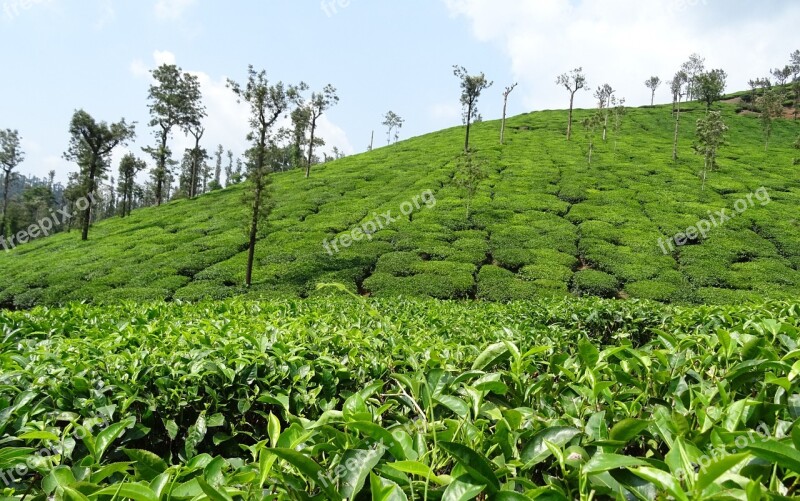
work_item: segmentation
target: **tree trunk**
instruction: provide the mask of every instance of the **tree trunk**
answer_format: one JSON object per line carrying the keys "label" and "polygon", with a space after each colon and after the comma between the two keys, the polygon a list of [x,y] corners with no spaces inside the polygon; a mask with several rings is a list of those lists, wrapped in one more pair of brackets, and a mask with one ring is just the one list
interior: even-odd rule
{"label": "tree trunk", "polygon": [[680,113],[680,100],[678,100],[677,105],[677,109],[676,114],[674,135],[673,146],[673,161],[677,161],[678,157],[678,153],[677,151],[679,131]]}
{"label": "tree trunk", "polygon": [[4,239],[7,237],[6,232],[7,213],[8,203],[8,195],[10,186],[11,170],[5,170],[3,205],[3,209],[2,220],[0,220],[0,233]]}
{"label": "tree trunk", "polygon": [[374,129],[371,134],[371,139],[370,144],[369,151],[372,151],[373,150],[374,138]]}
{"label": "tree trunk", "polygon": [[473,107],[473,103],[471,102],[469,103],[466,124],[465,147],[464,146],[465,153],[469,153],[469,145],[470,131],[472,111]]}
{"label": "tree trunk", "polygon": [[567,138],[568,142],[571,138],[572,124],[573,110],[574,96],[575,92],[571,92],[568,119],[568,123]]}
{"label": "tree trunk", "polygon": [[155,193],[157,205],[160,206],[163,198],[163,185],[166,175],[166,146],[168,135],[168,130],[162,127],[161,140],[161,148],[159,152],[158,167],[159,171],[157,176],[156,189]]}
{"label": "tree trunk", "polygon": [[603,134],[602,138],[604,142],[606,141],[607,137],[607,128],[608,118],[608,114],[606,113],[604,121],[603,130]]}
{"label": "tree trunk", "polygon": [[310,177],[310,173],[313,156],[313,152],[315,135],[316,121],[319,116],[312,116],[308,156],[305,177],[308,178]]}
{"label": "tree trunk", "polygon": [[504,143],[504,135],[506,119],[507,107],[507,103],[508,95],[505,95],[504,100],[503,112],[501,126],[500,144],[503,145]]}
{"label": "tree trunk", "polygon": [[92,161],[89,173],[89,182],[86,199],[87,203],[87,207],[84,214],[83,226],[81,240],[86,242],[88,239],[88,234],[91,221],[91,214],[93,195],[95,187],[95,174],[98,160],[100,161],[96,154],[93,153]]}
{"label": "tree trunk", "polygon": [[655,90],[653,90],[651,96],[651,106],[655,105],[654,104],[654,98]]}
{"label": "tree trunk", "polygon": [[255,184],[255,195],[253,203],[253,211],[249,236],[248,255],[246,274],[246,285],[249,289],[252,283],[252,273],[254,262],[254,258],[257,235],[258,228],[258,224],[262,186],[262,182],[260,178],[254,180]]}

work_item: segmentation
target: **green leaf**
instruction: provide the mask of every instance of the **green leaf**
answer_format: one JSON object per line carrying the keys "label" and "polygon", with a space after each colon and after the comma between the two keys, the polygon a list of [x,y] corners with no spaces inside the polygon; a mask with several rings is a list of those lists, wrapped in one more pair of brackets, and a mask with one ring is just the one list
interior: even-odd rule
{"label": "green leaf", "polygon": [[422,463],[415,461],[399,461],[391,463],[391,467],[405,473],[418,476],[437,484],[437,485],[442,486],[447,485],[447,481],[436,475],[430,467]]}
{"label": "green leaf", "polygon": [[47,440],[55,442],[60,442],[60,437],[50,432],[44,431],[31,431],[33,432],[28,432],[21,435],[18,438],[22,440]]}
{"label": "green leaf", "polygon": [[147,486],[141,484],[131,483],[123,483],[111,485],[93,493],[90,497],[92,499],[97,499],[103,496],[111,496],[117,499],[126,498],[136,501],[158,501],[158,499],[153,491]]}
{"label": "green leaf", "polygon": [[595,369],[600,359],[600,353],[597,347],[590,340],[583,338],[578,342],[579,357],[585,368]]}
{"label": "green leaf", "polygon": [[738,454],[725,456],[716,461],[712,462],[707,468],[702,468],[699,474],[695,485],[698,490],[702,491],[708,487],[718,478],[731,470],[748,457],[747,453]]}
{"label": "green leaf", "polygon": [[403,460],[407,459],[405,451],[401,443],[387,430],[376,424],[369,422],[356,422],[350,424],[349,427],[360,432],[375,441],[378,446],[388,449],[393,456],[398,460]]}
{"label": "green leaf", "polygon": [[652,483],[662,490],[667,492],[680,501],[688,501],[688,497],[683,490],[679,481],[667,472],[649,467],[640,467],[638,468],[628,468],[632,473]]}
{"label": "green leaf", "polygon": [[474,483],[474,479],[467,475],[463,475],[453,480],[446,489],[442,497],[442,501],[466,501],[471,500],[478,496],[485,489],[485,485]]}
{"label": "green leaf", "polygon": [[94,458],[96,463],[100,464],[105,453],[109,446],[118,438],[123,434],[126,429],[135,425],[136,423],[136,418],[132,416],[122,421],[111,425],[97,434],[95,441],[95,451]]}
{"label": "green leaf", "polygon": [[536,433],[528,444],[524,448],[521,453],[522,460],[526,463],[526,467],[530,467],[543,461],[548,458],[551,454],[544,441],[549,442],[563,448],[568,442],[581,433],[578,429],[570,427],[555,426],[547,428]]}
{"label": "green leaf", "polygon": [[647,420],[636,419],[632,418],[627,418],[614,425],[610,432],[609,436],[610,440],[627,442],[639,436],[640,433],[648,427],[651,422]]}
{"label": "green leaf", "polygon": [[280,458],[286,461],[299,470],[308,480],[313,482],[322,488],[331,499],[340,500],[343,498],[329,482],[320,481],[324,476],[323,470],[316,462],[304,455],[292,449],[274,448],[268,450]]}
{"label": "green leaf", "polygon": [[370,489],[372,493],[372,501],[408,501],[407,497],[401,488],[393,481],[379,477],[373,473],[370,473]]}
{"label": "green leaf", "polygon": [[344,498],[353,499],[362,489],[366,480],[373,469],[379,462],[384,454],[383,450],[379,450],[371,449],[367,450],[359,449],[352,449],[345,452],[339,464],[346,467],[345,474],[340,477],[340,493]]}
{"label": "green leaf", "polygon": [[279,419],[272,413],[270,413],[268,423],[268,433],[270,440],[270,447],[276,447],[279,438],[281,433],[281,425]]}
{"label": "green leaf", "polygon": [[20,460],[29,456],[35,451],[35,449],[26,447],[24,448],[16,448],[9,447],[0,449],[0,469],[8,469],[21,462]]}
{"label": "green leaf", "polygon": [[67,487],[77,482],[71,469],[65,466],[57,466],[46,476],[42,479],[42,487],[48,495],[52,494],[60,487]]}
{"label": "green leaf", "polygon": [[494,472],[490,463],[480,454],[468,447],[458,443],[442,441],[438,445],[456,459],[476,481],[487,486],[492,493],[496,492],[500,490],[500,484]]}
{"label": "green leaf", "polygon": [[800,452],[786,444],[771,439],[748,445],[745,449],[760,458],[776,464],[782,468],[791,470],[800,474]]}
{"label": "green leaf", "polygon": [[128,473],[132,464],[131,462],[117,462],[103,467],[91,473],[91,483],[98,484],[107,478],[117,473]]}
{"label": "green leaf", "polygon": [[504,342],[499,342],[491,345],[484,350],[475,360],[472,365],[472,370],[488,370],[511,356],[511,353]]}
{"label": "green leaf", "polygon": [[233,501],[231,497],[225,492],[210,485],[201,477],[197,477],[198,484],[211,501]]}
{"label": "green leaf", "polygon": [[637,466],[646,466],[648,463],[640,459],[628,456],[613,454],[596,454],[587,461],[583,466],[583,473],[589,475],[596,474],[615,469]]}
{"label": "green leaf", "polygon": [[163,473],[167,470],[168,466],[166,462],[154,453],[145,450],[131,449],[121,449],[134,463],[134,469],[138,478],[150,482],[157,476]]}

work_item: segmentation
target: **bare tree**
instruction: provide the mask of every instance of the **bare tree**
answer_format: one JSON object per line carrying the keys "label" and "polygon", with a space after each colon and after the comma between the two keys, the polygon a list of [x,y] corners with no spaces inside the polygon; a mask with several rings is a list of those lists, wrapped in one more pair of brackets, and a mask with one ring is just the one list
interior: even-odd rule
{"label": "bare tree", "polygon": [[574,102],[574,97],[577,92],[582,89],[587,88],[588,83],[581,67],[572,70],[570,73],[565,73],[557,77],[556,84],[564,87],[569,91],[570,95],[567,136],[567,140],[570,140],[572,131],[572,122]]}
{"label": "bare tree", "polygon": [[508,98],[512,91],[519,85],[515,83],[510,86],[505,88],[503,93],[504,101],[501,126],[500,145],[504,144],[504,137],[506,120],[507,110],[507,106]]}
{"label": "bare tree", "polygon": [[315,145],[315,134],[317,127],[317,121],[326,111],[339,102],[339,98],[336,93],[336,88],[329,84],[325,86],[322,92],[312,94],[309,104],[309,119],[310,137],[308,145],[308,152],[305,177],[309,178],[313,159],[313,152]]}

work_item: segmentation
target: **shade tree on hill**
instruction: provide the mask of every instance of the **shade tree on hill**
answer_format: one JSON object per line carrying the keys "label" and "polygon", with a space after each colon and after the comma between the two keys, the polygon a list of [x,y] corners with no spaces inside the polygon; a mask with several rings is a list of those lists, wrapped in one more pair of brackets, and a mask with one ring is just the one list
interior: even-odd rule
{"label": "shade tree on hill", "polygon": [[78,163],[81,182],[84,188],[85,208],[83,216],[82,240],[87,240],[92,216],[93,198],[97,190],[96,181],[104,177],[110,166],[110,156],[114,148],[126,145],[135,135],[135,124],[127,124],[124,118],[115,123],[98,122],[84,110],[77,110],[72,117],[69,128],[70,141],[68,149],[64,154],[64,159]]}
{"label": "shade tree on hill", "polygon": [[270,181],[276,147],[272,133],[277,120],[287,112],[292,105],[298,105],[299,87],[291,85],[285,86],[282,81],[271,85],[264,70],[257,72],[251,64],[248,68],[248,81],[243,85],[229,79],[227,85],[241,102],[245,102],[249,108],[249,132],[246,139],[253,144],[246,154],[248,162],[247,179],[251,182],[250,193],[252,200],[251,207],[246,276],[246,286],[250,287],[252,283],[252,273],[260,219],[269,211],[266,194]]}
{"label": "shade tree on hill", "polygon": [[766,152],[768,149],[773,130],[773,121],[783,115],[783,109],[784,93],[778,88],[771,88],[763,93],[763,95],[757,99],[756,103],[760,113],[760,120],[765,144],[764,148]]}
{"label": "shade tree on hill", "polygon": [[466,210],[466,219],[470,220],[472,202],[479,186],[480,182],[488,176],[486,160],[478,156],[471,151],[467,151],[458,157],[454,177],[454,184],[464,193],[464,197]]}
{"label": "shade tree on hill", "polygon": [[704,160],[704,164],[702,172],[702,184],[701,189],[704,190],[708,171],[713,171],[716,166],[716,162],[717,152],[720,146],[724,144],[725,136],[725,132],[729,129],[722,119],[721,112],[717,111],[710,111],[703,117],[697,120],[695,133],[696,137],[695,143],[693,147],[696,153],[703,156]]}
{"label": "shade tree on hill", "polygon": [[[186,132],[191,131],[199,132],[200,124],[206,113],[201,101],[202,97],[198,77],[184,72],[175,65],[164,64],[151,71],[154,82],[149,88],[148,97],[149,102],[148,106],[151,117],[149,124],[153,128],[157,142],[155,146],[144,148],[144,151],[152,156],[157,163],[152,173],[155,191],[155,202],[158,206],[168,197],[165,193],[171,185],[169,180],[170,166],[175,162],[170,162],[171,152],[167,144],[174,128],[178,127]],[[194,170],[200,167],[195,159]],[[196,147],[199,142],[197,137]]]}
{"label": "shade tree on hill", "polygon": [[675,120],[673,142],[672,157],[673,161],[677,161],[678,157],[678,144],[680,125],[680,106],[682,98],[688,91],[688,76],[684,70],[679,70],[673,78],[670,84],[671,91],[673,95],[673,115]]}
{"label": "shade tree on hill", "polygon": [[312,93],[311,97],[308,104],[308,123],[309,131],[308,150],[305,177],[310,177],[311,167],[314,162],[314,148],[318,145],[324,145],[323,141],[316,137],[316,130],[318,126],[318,121],[326,111],[336,105],[339,101],[336,88],[329,84],[324,87],[322,91]]}
{"label": "shade tree on hill", "polygon": [[607,136],[607,129],[611,103],[611,99],[615,91],[610,85],[606,83],[598,87],[595,92],[594,96],[598,103],[598,112],[601,118],[602,126],[603,124],[602,140],[606,142]]}
{"label": "shade tree on hill", "polygon": [[396,144],[399,138],[399,132],[404,123],[404,119],[392,111],[390,109],[386,114],[382,123],[383,126],[387,128],[387,145],[390,145],[393,138]]}
{"label": "shade tree on hill", "polygon": [[118,182],[119,180],[118,192],[121,199],[118,212],[122,218],[129,216],[133,208],[135,187],[136,187],[135,179],[138,173],[146,169],[147,165],[145,161],[138,158],[133,153],[128,153],[120,160]]}
{"label": "shade tree on hill", "polygon": [[584,89],[588,90],[588,85],[585,74],[583,72],[582,67],[578,67],[570,72],[559,75],[556,80],[556,84],[565,88],[570,94],[568,118],[567,136],[567,140],[571,139],[574,102],[575,95],[579,90]]}
{"label": "shade tree on hill", "polygon": [[694,52],[685,63],[681,66],[681,70],[686,74],[687,80],[687,100],[693,100],[698,98],[697,77],[705,71],[705,58]]}
{"label": "shade tree on hill", "polygon": [[613,119],[614,145],[614,154],[616,155],[619,134],[620,134],[623,119],[627,111],[625,104],[625,98],[616,99],[616,96],[612,96],[610,103]]}
{"label": "shade tree on hill", "polygon": [[0,235],[5,239],[7,236],[6,232],[10,185],[12,178],[12,171],[24,160],[25,155],[20,146],[20,136],[18,130],[5,129],[0,131],[0,167],[4,173],[3,192],[3,208],[2,217],[0,220]]}
{"label": "shade tree on hill", "polygon": [[482,92],[492,86],[493,82],[488,80],[485,76],[483,72],[471,76],[464,66],[453,65],[453,74],[460,80],[461,94],[460,100],[462,107],[462,116],[463,122],[466,126],[465,143],[464,149],[465,153],[469,153],[470,128],[473,121],[480,121],[480,115],[478,111],[477,104]]}
{"label": "shade tree on hill", "polygon": [[655,93],[658,88],[661,84],[661,79],[657,76],[652,76],[645,81],[645,86],[651,90],[651,106],[655,105],[654,104],[654,99]]}
{"label": "shade tree on hill", "polygon": [[501,145],[504,144],[505,134],[505,130],[507,110],[507,105],[509,96],[517,86],[519,84],[515,82],[510,86],[506,87],[503,92],[503,96],[504,100],[501,125],[500,142]]}
{"label": "shade tree on hill", "polygon": [[726,87],[727,73],[721,69],[715,69],[700,74],[695,77],[694,86],[694,91],[697,98],[705,103],[707,113],[715,101],[719,101],[722,97]]}

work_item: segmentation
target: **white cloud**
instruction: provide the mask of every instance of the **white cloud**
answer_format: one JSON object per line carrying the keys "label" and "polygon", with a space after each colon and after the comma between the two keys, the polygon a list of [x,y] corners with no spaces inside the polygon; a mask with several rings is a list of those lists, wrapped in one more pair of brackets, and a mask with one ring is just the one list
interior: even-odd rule
{"label": "white cloud", "polygon": [[189,8],[196,0],[157,0],[154,6],[156,18],[163,20],[175,20],[181,18],[185,10]]}
{"label": "white cloud", "polygon": [[95,23],[94,28],[97,30],[101,30],[106,26],[112,23],[116,18],[116,12],[113,5],[112,0],[101,0],[100,5],[101,15]]}
{"label": "white cloud", "polygon": [[168,51],[161,51],[157,50],[153,52],[153,56],[156,66],[159,66],[164,64],[171,65],[176,64],[176,57],[172,52]]}
{"label": "white cloud", "polygon": [[438,122],[445,123],[453,122],[452,126],[459,122],[460,124],[462,111],[460,104],[456,101],[448,101],[450,102],[438,103],[431,106],[429,111],[430,117]]}
{"label": "white cloud", "polygon": [[[706,57],[707,68],[724,68],[729,73],[728,90],[744,90],[748,79],[767,73],[770,67],[786,64],[789,52],[796,48],[795,21],[800,15],[800,5],[793,4],[770,10],[770,19],[758,18],[752,9],[737,9],[725,2],[706,0],[664,0],[659,2],[635,0],[606,0],[599,2],[562,0],[443,0],[453,16],[468,18],[474,35],[480,41],[498,44],[509,58],[513,75],[520,83],[525,106],[529,109],[562,108],[566,106],[567,92],[554,84],[557,75],[579,66],[584,67],[591,89],[607,82],[633,105],[649,104],[649,91],[643,83],[651,75],[661,76],[662,81],[669,80],[691,53],[696,52]],[[593,106],[591,92],[585,92],[576,98],[577,106]],[[656,101],[667,102],[671,99],[666,83],[657,92]]]}

